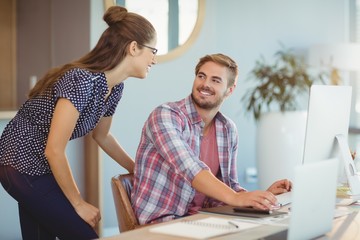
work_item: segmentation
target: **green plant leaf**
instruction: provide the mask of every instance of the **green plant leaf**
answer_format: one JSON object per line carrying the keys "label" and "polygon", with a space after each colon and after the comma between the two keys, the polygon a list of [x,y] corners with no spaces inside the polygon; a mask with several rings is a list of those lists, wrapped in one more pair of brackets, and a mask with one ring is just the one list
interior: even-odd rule
{"label": "green plant leaf", "polygon": [[298,106],[297,101],[298,96],[308,93],[311,86],[314,82],[324,83],[324,73],[321,73],[314,77],[307,72],[307,68],[302,58],[294,54],[292,49],[285,48],[283,44],[281,49],[277,51],[274,55],[275,60],[273,64],[268,64],[263,56],[260,56],[260,59],[256,60],[254,68],[249,72],[248,80],[254,81],[258,84],[246,92],[242,99],[246,107],[246,112],[252,112],[255,120],[259,119],[264,111],[279,110],[283,112],[286,111],[297,110]]}

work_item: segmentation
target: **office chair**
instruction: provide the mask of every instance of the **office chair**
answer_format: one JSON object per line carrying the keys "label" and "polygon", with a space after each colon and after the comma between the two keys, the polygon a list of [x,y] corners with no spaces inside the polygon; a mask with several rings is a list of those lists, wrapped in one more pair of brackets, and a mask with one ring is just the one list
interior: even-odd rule
{"label": "office chair", "polygon": [[114,200],[116,211],[118,222],[119,231],[122,232],[129,231],[144,225],[139,225],[138,221],[136,217],[132,208],[130,200],[131,194],[131,190],[133,187],[134,176],[131,172],[131,174],[120,174],[113,177],[112,176],[111,183]]}

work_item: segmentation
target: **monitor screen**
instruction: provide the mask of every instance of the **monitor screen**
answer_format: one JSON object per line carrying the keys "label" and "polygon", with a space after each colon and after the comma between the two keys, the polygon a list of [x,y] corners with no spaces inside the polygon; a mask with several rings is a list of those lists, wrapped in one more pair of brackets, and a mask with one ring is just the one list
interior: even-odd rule
{"label": "monitor screen", "polygon": [[313,85],[310,90],[310,95],[308,109],[307,123],[306,127],[305,140],[303,158],[303,164],[306,164],[336,157],[339,158],[340,168],[339,166],[340,181],[347,180],[344,177],[344,164],[339,151],[339,144],[336,138],[337,135],[342,134],[347,142],[350,117],[352,90],[352,86],[317,85]]}

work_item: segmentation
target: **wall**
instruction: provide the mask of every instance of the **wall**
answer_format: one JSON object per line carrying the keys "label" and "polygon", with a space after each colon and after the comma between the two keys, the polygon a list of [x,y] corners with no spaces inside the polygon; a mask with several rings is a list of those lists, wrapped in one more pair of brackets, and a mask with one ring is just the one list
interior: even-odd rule
{"label": "wall", "polygon": [[[141,129],[145,120],[152,109],[163,102],[181,99],[190,93],[194,76],[194,68],[199,58],[206,54],[221,52],[232,56],[238,63],[240,71],[238,86],[233,95],[223,104],[222,111],[236,122],[240,136],[238,162],[239,181],[250,190],[258,188],[256,184],[249,184],[244,181],[244,172],[247,167],[254,167],[256,155],[255,142],[256,125],[252,119],[244,114],[241,98],[246,90],[251,85],[246,80],[246,76],[262,53],[270,61],[274,52],[279,49],[279,41],[289,47],[304,51],[310,46],[317,43],[326,43],[341,42],[347,40],[347,12],[348,0],[305,0],[301,1],[293,0],[269,0],[265,1],[257,0],[229,0],[225,1],[213,0],[206,0],[205,23],[195,44],[181,57],[172,61],[153,66],[147,78],[142,80],[138,79],[128,79],[125,83],[125,89],[123,98],[116,112],[111,130],[131,156],[135,156],[136,149],[139,141]],[[125,171],[103,153],[103,191],[104,203],[102,217],[105,229],[112,229],[117,232],[117,223],[111,191],[110,182],[111,177]]]}
{"label": "wall", "polygon": [[16,59],[16,20],[15,16],[16,6],[16,1],[10,0],[2,0],[0,3],[0,33],[1,37],[0,40],[0,73],[0,110],[11,110],[17,107],[16,100],[16,69],[15,65]]}
{"label": "wall", "polygon": [[37,76],[37,78],[41,78],[49,68],[61,65],[69,61],[75,60],[89,51],[90,45],[89,32],[90,20],[90,4],[88,0],[79,0],[75,1],[69,0],[17,0],[17,37],[18,41],[17,46],[17,78],[18,84],[17,86],[18,100],[19,105],[26,100],[26,96],[29,89],[29,80],[31,76]]}
{"label": "wall", "polygon": [[[87,0],[79,0],[75,1],[69,0],[17,0],[17,48],[18,102],[21,103],[26,99],[26,95],[29,89],[29,80],[30,76],[35,75],[39,77],[43,75],[48,68],[59,65],[79,57],[90,50],[90,39],[89,35],[90,27],[90,2]],[[20,225],[18,215],[17,202],[13,199],[0,186],[0,239],[5,239],[10,240],[21,239]],[[84,178],[84,156],[83,151],[78,150],[84,148],[83,140],[80,139],[69,142],[66,152],[76,181],[81,192],[84,193],[85,185],[83,180]],[[0,133],[9,120],[0,120]]]}
{"label": "wall", "polygon": [[[21,239],[20,227],[18,213],[17,202],[12,198],[7,193],[0,184],[0,210],[1,214],[0,225],[0,239],[15,240]],[[0,132],[2,132],[8,121],[3,119],[1,120],[0,118]]]}
{"label": "wall", "polygon": [[[18,214],[18,207],[17,203],[3,188],[0,183],[0,210],[1,214],[0,225],[0,239],[13,240],[18,240],[22,239],[21,234],[20,224]],[[74,140],[69,143],[67,148],[66,153],[70,158],[69,162],[74,175],[75,180],[78,184],[80,190],[83,192],[84,186],[82,179],[83,179],[83,170],[82,166],[83,158],[83,153],[77,150],[83,148],[83,142],[80,140]],[[9,120],[4,119],[0,119],[0,132],[2,132]]]}
{"label": "wall", "polygon": [[[239,180],[247,189],[257,189],[256,184],[248,184],[244,182],[244,168],[255,166],[256,151],[255,141],[256,125],[252,119],[244,115],[243,107],[240,100],[249,84],[245,81],[247,74],[254,65],[255,61],[262,53],[268,60],[279,47],[279,41],[290,47],[303,50],[316,43],[326,43],[341,42],[347,40],[347,10],[348,0],[269,0],[265,1],[259,0],[206,0],[206,17],[204,25],[196,42],[184,55],[177,59],[153,66],[147,79],[128,79],[125,83],[125,90],[123,98],[118,107],[111,130],[131,156],[135,156],[142,126],[148,115],[152,109],[163,102],[181,99],[190,93],[194,76],[194,68],[199,58],[206,54],[220,52],[230,55],[238,62],[240,70],[238,86],[234,93],[223,105],[222,111],[236,122],[240,135],[238,164]],[[90,46],[94,46],[105,26],[102,20],[103,9],[102,0],[83,0],[79,1],[65,0],[52,0],[53,6],[43,11],[49,11],[59,18],[54,25],[64,21],[66,28],[56,29],[54,44],[58,50],[52,50],[61,55],[66,53],[69,57],[60,57],[55,59],[43,55],[44,51],[48,51],[52,49],[45,43],[39,43],[42,39],[32,35],[38,34],[39,28],[45,28],[50,21],[47,17],[38,17],[39,12],[31,6],[26,6],[31,12],[29,20],[44,21],[35,27],[23,37],[30,37],[23,51],[30,51],[31,58],[18,66],[27,70],[21,79],[23,89],[21,94],[25,94],[27,86],[29,75],[41,75],[48,67],[48,63],[59,64],[82,55],[82,51],[87,51],[88,36],[90,36]],[[125,171],[103,153],[103,194],[102,219],[105,229],[117,230],[117,223],[110,183],[111,177]],[[0,221],[0,239],[20,239],[16,203],[4,193],[0,187],[0,209],[2,217]],[[77,150],[82,148],[82,141],[72,143],[68,148],[70,163],[78,183],[82,189],[82,152]],[[23,4],[39,3],[38,7],[44,7],[50,1],[40,0],[17,0]],[[81,24],[89,24],[78,19],[90,12],[91,33]],[[34,67],[44,60],[46,61],[39,72],[32,72],[29,64]],[[1,121],[0,126],[0,132],[7,121]],[[105,235],[114,233],[106,230]],[[55,27],[47,26],[54,31]],[[87,4],[91,6],[89,11]]]}
{"label": "wall", "polygon": [[[26,99],[26,95],[29,90],[29,80],[30,76],[34,75],[41,78],[49,68],[61,65],[79,58],[89,51],[90,47],[90,2],[87,0],[79,0],[75,1],[69,0],[17,0],[17,10],[18,56],[17,68],[18,76],[18,97],[19,103],[23,103]],[[79,189],[82,190],[85,188],[83,180],[84,176],[83,169],[83,152],[78,150],[83,148],[83,140],[79,139],[71,142],[67,150],[69,153],[69,161],[73,166],[74,173]],[[71,148],[72,144],[77,147]]]}

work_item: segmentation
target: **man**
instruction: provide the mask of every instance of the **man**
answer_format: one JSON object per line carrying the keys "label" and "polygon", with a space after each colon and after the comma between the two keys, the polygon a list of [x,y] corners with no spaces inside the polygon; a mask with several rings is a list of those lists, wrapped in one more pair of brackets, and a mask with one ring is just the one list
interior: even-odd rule
{"label": "man", "polygon": [[286,192],[291,189],[291,183],[287,180],[278,181],[271,185],[267,191],[257,191],[249,192],[242,188],[238,182],[236,166],[238,138],[236,126],[234,122],[219,112],[220,107],[224,100],[233,93],[236,86],[236,81],[238,74],[237,64],[230,58],[222,54],[212,54],[201,58],[195,70],[196,77],[194,81],[191,95],[177,102],[166,103],[156,108],[150,115],[143,128],[140,143],[136,154],[134,187],[132,193],[132,205],[140,224],[166,221],[194,213],[201,207],[213,207],[223,204],[252,207],[260,209],[271,209],[277,204],[275,194]]}

